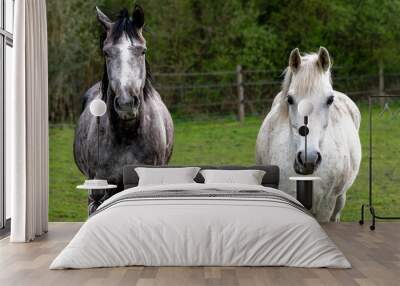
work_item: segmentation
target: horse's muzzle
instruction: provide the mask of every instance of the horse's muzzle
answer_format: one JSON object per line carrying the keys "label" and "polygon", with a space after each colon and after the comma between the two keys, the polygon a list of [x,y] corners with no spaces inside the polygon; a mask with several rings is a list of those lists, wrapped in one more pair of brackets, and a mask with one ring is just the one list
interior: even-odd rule
{"label": "horse's muzzle", "polygon": [[114,98],[114,106],[115,110],[120,118],[124,120],[130,120],[135,119],[138,113],[139,104],[139,100],[138,96],[119,96]]}
{"label": "horse's muzzle", "polygon": [[322,160],[322,155],[318,152],[312,152],[307,154],[307,160],[305,160],[304,155],[302,152],[298,152],[296,156],[296,158],[294,162],[294,169],[297,174],[305,175],[309,175],[314,173],[320,164]]}

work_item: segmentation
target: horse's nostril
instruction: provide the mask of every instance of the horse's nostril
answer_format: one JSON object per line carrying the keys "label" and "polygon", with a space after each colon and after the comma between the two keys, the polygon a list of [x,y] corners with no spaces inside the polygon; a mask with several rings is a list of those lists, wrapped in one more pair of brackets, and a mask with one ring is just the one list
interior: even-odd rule
{"label": "horse's nostril", "polygon": [[115,101],[115,108],[119,110],[121,109],[120,102],[118,99],[116,100]]}
{"label": "horse's nostril", "polygon": [[133,107],[137,107],[139,104],[139,100],[137,96],[134,96],[132,101],[133,103]]}
{"label": "horse's nostril", "polygon": [[303,161],[301,157],[302,152],[298,152],[297,155],[297,159],[299,164],[303,165]]}
{"label": "horse's nostril", "polygon": [[317,156],[316,165],[320,164],[322,160],[322,156],[321,156],[320,152],[317,152]]}

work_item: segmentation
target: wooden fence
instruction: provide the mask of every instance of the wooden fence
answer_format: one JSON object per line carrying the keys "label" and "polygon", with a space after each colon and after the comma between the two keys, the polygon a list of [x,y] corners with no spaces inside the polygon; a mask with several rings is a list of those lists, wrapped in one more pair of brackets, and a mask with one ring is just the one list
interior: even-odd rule
{"label": "wooden fence", "polygon": [[[176,116],[184,119],[226,115],[235,116],[240,122],[244,122],[247,114],[265,115],[269,110],[272,101],[276,94],[280,91],[283,75],[281,70],[258,70],[246,69],[238,64],[235,70],[186,73],[153,73],[154,84],[170,111]],[[355,101],[365,98],[369,95],[400,94],[400,73],[385,73],[383,65],[379,65],[378,73],[364,75],[356,74],[350,76],[339,67],[335,67],[332,72],[334,88],[349,95]],[[76,112],[74,122],[79,115],[80,106],[73,107]]]}
{"label": "wooden fence", "polygon": [[[235,70],[203,73],[158,73],[154,74],[156,86],[170,110],[176,114],[189,117],[195,114],[235,114],[237,119],[241,122],[245,121],[246,114],[263,114],[267,113],[274,96],[279,92],[283,78],[282,71],[264,70],[254,70],[244,69],[238,64]],[[349,76],[342,73],[340,67],[333,69],[333,80],[334,88],[349,95],[355,102],[364,99],[369,95],[400,94],[400,73],[384,73],[383,65],[379,65],[378,74],[360,75]],[[220,96],[212,96],[215,92]]]}

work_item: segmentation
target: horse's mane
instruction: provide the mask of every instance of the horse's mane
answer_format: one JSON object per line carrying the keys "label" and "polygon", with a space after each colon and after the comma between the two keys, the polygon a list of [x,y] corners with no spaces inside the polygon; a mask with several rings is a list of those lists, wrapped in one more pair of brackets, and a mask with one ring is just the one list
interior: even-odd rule
{"label": "horse's mane", "polygon": [[[116,20],[113,25],[110,36],[114,44],[125,34],[131,39],[143,40],[142,36],[138,32],[138,30],[134,24],[134,22],[129,16],[128,10],[124,7],[119,13]],[[143,90],[144,96],[145,100],[151,92],[152,86],[152,76],[149,64],[146,59],[146,74],[145,85]],[[102,100],[106,101],[109,82],[106,63],[104,58],[103,76],[101,84]],[[102,52],[104,46],[104,42],[107,37],[106,31],[103,31],[100,38],[100,48]]]}
{"label": "horse's mane", "polygon": [[[303,91],[303,94],[309,94],[311,89],[318,85],[318,81],[322,81],[328,79],[330,83],[332,83],[331,76],[330,67],[326,72],[322,72],[317,64],[318,58],[318,54],[314,53],[309,54],[304,54],[301,58],[301,67],[297,75],[297,88]],[[293,74],[294,73],[290,67],[288,67],[283,71],[284,79],[282,85],[282,91],[284,95],[288,95],[290,85],[292,80]]]}

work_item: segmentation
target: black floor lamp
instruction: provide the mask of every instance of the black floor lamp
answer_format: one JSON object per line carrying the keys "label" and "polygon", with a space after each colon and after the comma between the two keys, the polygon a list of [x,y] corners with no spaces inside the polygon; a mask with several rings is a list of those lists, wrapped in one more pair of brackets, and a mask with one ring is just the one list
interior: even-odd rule
{"label": "black floor lamp", "polygon": [[399,220],[400,218],[399,216],[393,217],[381,216],[377,214],[376,210],[373,205],[373,194],[372,190],[373,176],[372,168],[373,164],[372,137],[373,127],[372,113],[372,109],[373,99],[379,99],[385,98],[383,99],[394,98],[400,98],[400,95],[385,95],[381,96],[369,96],[369,181],[368,200],[368,204],[362,204],[361,209],[361,218],[359,222],[360,226],[364,224],[364,216],[365,208],[369,209],[370,213],[372,217],[372,223],[370,226],[370,230],[375,230],[376,219],[385,220]]}

